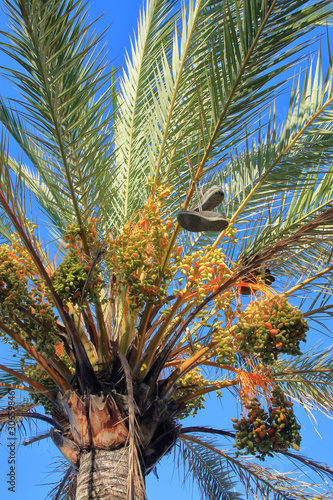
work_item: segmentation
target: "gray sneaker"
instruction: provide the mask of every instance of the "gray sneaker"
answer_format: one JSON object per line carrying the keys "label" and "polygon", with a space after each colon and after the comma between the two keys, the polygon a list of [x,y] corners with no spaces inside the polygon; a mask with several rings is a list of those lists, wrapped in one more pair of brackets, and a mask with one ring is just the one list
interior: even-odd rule
{"label": "gray sneaker", "polygon": [[186,211],[182,211],[178,212],[177,217],[178,222],[181,227],[186,230],[192,232],[204,232],[208,231],[213,232],[220,232],[224,230],[228,225],[228,221],[222,217],[221,213],[217,213],[210,211],[199,211],[190,210]]}
{"label": "gray sneaker", "polygon": [[207,211],[212,210],[218,206],[223,201],[224,197],[224,193],[219,186],[215,185],[208,189],[203,195],[201,201],[197,203],[194,207],[191,208],[192,211]]}

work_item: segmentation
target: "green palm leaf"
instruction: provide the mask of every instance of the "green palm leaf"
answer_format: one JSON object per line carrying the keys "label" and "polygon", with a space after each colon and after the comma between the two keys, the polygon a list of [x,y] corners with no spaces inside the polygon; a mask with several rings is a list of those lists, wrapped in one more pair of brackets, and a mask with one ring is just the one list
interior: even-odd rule
{"label": "green palm leaf", "polygon": [[[154,80],[150,83],[149,100],[144,108],[147,114],[140,122],[140,128],[137,132],[138,136],[147,141],[147,145],[140,154],[145,156],[140,168],[146,163],[146,175],[154,169],[154,178],[162,177],[167,174],[170,181],[179,185],[183,194],[191,177],[190,165],[193,164],[197,179],[211,168],[209,161],[217,154],[217,158],[223,158],[244,136],[246,124],[260,110],[265,109],[265,104],[277,87],[268,83],[284,70],[283,63],[289,57],[295,57],[304,46],[300,45],[281,54],[276,53],[310,29],[314,15],[319,20],[326,15],[326,7],[324,3],[318,8],[300,12],[301,3],[273,2],[268,12],[255,2],[231,3],[228,13],[215,2],[199,1],[194,6],[191,2],[188,9],[183,11],[180,31],[175,31],[172,50],[165,48],[162,56],[156,55]],[[242,26],[241,17],[246,12],[253,13],[246,26]],[[129,67],[126,83],[129,89],[135,88]],[[273,36],[278,17],[281,24],[281,36]],[[241,132],[237,131],[240,122],[235,120],[234,115],[242,122]],[[203,65],[195,61],[210,61]],[[281,15],[285,8],[289,15]]]}
{"label": "green palm leaf", "polygon": [[185,435],[181,437],[182,446],[184,446],[184,454],[189,447],[190,453],[194,453],[201,457],[202,461],[208,460],[210,464],[213,463],[218,464],[222,459],[224,465],[225,471],[232,475],[236,474],[246,490],[246,498],[261,499],[291,500],[302,499],[321,500],[325,498],[333,498],[333,493],[321,493],[320,489],[320,485],[308,483],[291,477],[290,475],[279,474],[271,468],[265,468],[255,463],[235,458],[229,451],[218,449],[213,441],[198,439],[197,437]]}
{"label": "green palm leaf", "polygon": [[329,349],[318,352],[318,348],[314,348],[304,355],[291,360],[279,360],[274,366],[274,379],[293,400],[302,405],[307,412],[311,413],[316,410],[331,418],[333,405],[333,359]]}
{"label": "green palm leaf", "polygon": [[[148,190],[143,189],[150,174],[152,178],[154,171],[151,165],[152,161],[147,150],[147,138],[143,130],[143,125],[147,120],[147,112],[156,102],[150,95],[155,68],[151,60],[159,59],[163,53],[163,47],[170,44],[172,28],[169,17],[175,1],[155,0],[147,4],[147,11],[142,10],[138,26],[138,34],[132,43],[131,58],[127,57],[127,71],[120,80],[120,91],[117,106],[117,116],[115,122],[115,137],[116,165],[113,171],[113,184],[115,188],[116,196],[111,199],[110,215],[114,227],[118,227],[122,223],[127,220],[131,214],[141,206],[147,196]],[[139,191],[136,186],[142,187]]]}
{"label": "green palm leaf", "polygon": [[[145,497],[143,476],[178,442],[186,476],[194,476],[203,498],[229,500],[244,498],[287,500],[317,500],[333,498],[330,486],[308,483],[295,475],[279,474],[224,449],[216,436],[234,438],[235,433],[195,427],[182,429],[178,421],[190,408],[199,409],[205,393],[228,388],[250,398],[257,393],[271,397],[275,384],[310,413],[318,411],[332,418],[332,357],[329,350],[307,352],[290,360],[279,353],[298,353],[298,343],[307,333],[306,316],[324,330],[325,320],[333,315],[332,288],[333,189],[332,184],[332,57],[324,69],[321,53],[314,62],[305,62],[313,29],[331,21],[331,0],[320,0],[310,4],[305,0],[188,0],[149,0],[142,11],[123,73],[116,82],[116,71],[105,64],[105,53],[87,18],[87,5],[80,0],[4,0],[12,27],[1,46],[15,67],[5,68],[6,76],[20,90],[22,101],[0,102],[0,122],[22,151],[22,162],[10,155],[7,142],[2,136],[0,173],[1,235],[10,245],[3,245],[0,265],[1,331],[36,361],[36,381],[23,376],[23,364],[16,371],[1,364],[0,397],[22,382],[45,395],[44,374],[53,380],[50,417],[32,411],[19,402],[16,411],[21,429],[33,419],[46,421],[57,430],[56,445],[79,471],[79,485],[85,459],[127,453],[121,487],[129,500]],[[243,434],[243,442],[252,438],[258,449],[271,450],[319,474],[324,481],[332,480],[332,469],[285,450],[299,443],[287,435],[284,411],[292,406],[282,395],[266,424]],[[176,221],[177,212],[200,200],[203,188],[220,184],[226,196],[221,210],[230,224],[225,232],[196,234],[181,230]],[[46,218],[52,240],[46,248],[30,223],[35,202]],[[52,493],[55,499],[73,497],[77,475],[69,467]],[[272,102],[286,90],[291,93],[283,123],[279,122]],[[294,315],[285,298],[294,297],[304,313]],[[290,69],[300,61],[302,70],[298,78],[289,79]],[[277,281],[265,280],[268,265]],[[244,494],[236,490],[235,478],[242,482]],[[0,411],[3,427],[8,418]],[[38,435],[31,442],[47,437]]]}
{"label": "green palm leaf", "polygon": [[[7,70],[10,79],[14,80],[25,98],[20,104],[19,115],[1,106],[1,119],[3,124],[18,141],[45,183],[53,194],[57,191],[57,205],[63,209],[68,218],[76,219],[80,224],[91,215],[93,206],[96,211],[103,194],[110,188],[107,179],[112,159],[108,138],[110,137],[109,123],[111,118],[106,113],[112,94],[112,89],[96,97],[102,87],[110,76],[105,70],[102,53],[95,50],[100,38],[89,34],[84,3],[71,1],[66,8],[56,0],[40,8],[38,14],[33,4],[18,2],[16,6],[10,2],[6,2],[12,24],[13,31],[4,47],[4,51],[18,63],[22,70]],[[30,115],[36,132],[32,135],[27,132],[20,116],[24,119],[27,111]],[[75,16],[70,16],[68,12],[75,12]]]}
{"label": "green palm leaf", "polygon": [[225,466],[224,460],[210,452],[210,450],[204,448],[204,446],[200,446],[185,439],[181,441],[178,461],[183,463],[186,472],[185,481],[189,476],[197,482],[199,488],[203,498],[211,500],[237,500],[244,497],[235,491],[235,484],[232,480],[229,472]]}

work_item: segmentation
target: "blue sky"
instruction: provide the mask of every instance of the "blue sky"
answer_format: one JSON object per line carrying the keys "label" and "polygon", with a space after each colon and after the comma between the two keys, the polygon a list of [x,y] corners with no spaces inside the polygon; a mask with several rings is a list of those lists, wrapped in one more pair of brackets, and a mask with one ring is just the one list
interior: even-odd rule
{"label": "blue sky", "polygon": [[[50,440],[45,440],[37,444],[26,447],[21,447],[16,451],[17,465],[16,493],[7,492],[6,475],[9,471],[7,442],[2,438],[2,445],[0,449],[0,498],[4,500],[10,499],[21,500],[40,500],[44,499],[49,488],[45,483],[53,482],[54,478],[50,472],[58,454],[56,448]],[[141,1],[137,0],[129,0],[121,2],[114,0],[90,0],[91,17],[95,18],[105,13],[104,17],[95,25],[99,32],[110,26],[105,37],[109,53],[109,58],[116,67],[124,63],[125,46],[129,48],[129,37],[135,29]],[[163,460],[157,469],[159,480],[152,474],[148,477],[147,483],[148,495],[149,500],[179,499],[186,500],[196,500],[200,498],[196,491],[191,488],[190,484],[186,487],[181,487],[181,483],[182,471],[177,465],[172,465],[173,451],[171,456]],[[316,430],[307,416],[301,410],[296,412],[302,424],[302,430],[303,440],[300,453],[323,462],[329,463],[332,457],[333,441],[333,425],[324,418],[316,414],[317,424]],[[196,420],[190,417],[184,425],[205,425],[230,430],[232,426],[230,419],[238,414],[233,400],[227,395],[221,400],[217,400],[213,397],[208,400],[206,410],[200,412]],[[272,466],[283,472],[290,470],[289,462],[278,459],[271,462]],[[13,96],[13,89],[1,80],[0,92],[4,96]],[[278,110],[278,115],[282,118],[287,106],[282,100]],[[6,22],[4,13],[0,10],[0,26],[3,27]],[[34,435],[37,427],[33,424],[30,432],[27,428],[27,435]],[[0,351],[1,362],[4,361],[5,351]],[[319,432],[325,439],[320,439]]]}

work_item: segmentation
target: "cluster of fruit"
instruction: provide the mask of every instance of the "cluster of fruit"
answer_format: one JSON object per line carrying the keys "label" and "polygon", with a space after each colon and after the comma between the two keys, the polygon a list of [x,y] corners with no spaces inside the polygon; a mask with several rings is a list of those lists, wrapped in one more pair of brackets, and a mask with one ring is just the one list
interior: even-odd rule
{"label": "cluster of fruit", "polygon": [[97,266],[90,272],[91,266],[91,262],[86,258],[84,253],[79,253],[75,250],[71,249],[57,268],[52,277],[54,287],[65,306],[69,300],[74,305],[82,305],[83,297],[93,303],[98,301],[100,292],[104,285],[104,283],[99,273],[99,267]]}
{"label": "cluster of fruit", "polygon": [[231,223],[230,222],[228,226],[224,231],[223,236],[230,239],[234,244],[237,244],[238,240],[236,234],[237,236],[237,228],[232,226],[234,225]]}
{"label": "cluster of fruit", "polygon": [[[27,377],[38,382],[50,390],[57,390],[57,386],[41,366],[36,363],[32,363],[28,355],[23,355],[20,361],[21,370]],[[32,392],[30,395],[33,402],[37,405],[43,405],[46,414],[51,414],[54,406],[51,400],[42,393]],[[55,347],[55,353],[68,368],[73,371],[76,369],[70,360],[62,344],[58,342]]]}
{"label": "cluster of fruit", "polygon": [[[178,381],[178,386],[176,394],[176,401],[193,393],[199,390],[205,386],[206,382],[201,374],[200,369],[196,368],[187,373],[185,376]],[[185,418],[189,416],[195,416],[200,409],[204,408],[205,397],[202,395],[190,400],[185,403],[185,408],[180,417],[181,419]]]}
{"label": "cluster of fruit", "polygon": [[[52,277],[54,287],[65,306],[69,300],[74,305],[79,305],[84,307],[83,298],[93,303],[99,300],[99,295],[104,283],[100,275],[100,269],[99,265],[93,265],[92,257],[85,253],[81,234],[82,230],[77,223],[69,226],[69,230],[63,237],[65,244],[65,249],[69,250],[63,261],[60,263]],[[97,235],[96,226],[98,220],[93,218],[90,224],[84,228],[86,238],[89,246],[92,247]]]}
{"label": "cluster of fruit", "polygon": [[[57,330],[54,313],[48,296],[49,294],[37,272],[33,262],[22,245],[18,242],[18,238],[13,234],[13,250],[7,245],[1,245],[0,250],[0,312],[2,321],[9,325],[11,330],[27,341],[32,341],[38,351],[53,353],[55,343],[54,334]],[[4,334],[0,334],[4,337],[4,342],[8,342],[12,347],[17,348],[16,344]]]}
{"label": "cluster of fruit", "polygon": [[[57,390],[57,386],[53,381],[47,374],[40,365],[36,364],[29,364],[24,367],[24,375],[40,383],[44,386],[51,390]],[[50,399],[41,393],[34,392],[30,393],[31,398],[35,405],[39,405],[43,406],[46,414],[51,414],[53,409],[54,409],[54,405]]]}
{"label": "cluster of fruit", "polygon": [[[204,250],[193,251],[190,255],[186,255],[182,258],[175,258],[174,266],[171,266],[171,270],[176,273],[178,269],[183,277],[179,278],[178,283],[180,287],[189,282],[191,285],[191,289],[195,289],[196,298],[200,301],[206,297],[211,292],[220,286],[221,282],[226,280],[230,275],[225,263],[225,256],[220,248],[215,249],[208,245]],[[182,296],[182,290],[174,290],[174,295]]]}
{"label": "cluster of fruit", "polygon": [[271,405],[266,412],[260,405],[257,398],[252,398],[250,403],[244,406],[248,409],[248,418],[243,417],[241,420],[233,419],[234,424],[233,426],[236,431],[236,442],[233,446],[237,448],[236,456],[249,454],[256,455],[262,460],[267,456],[273,456],[272,452],[285,451],[291,447],[298,451],[301,440],[299,432],[301,427],[297,422],[292,408],[293,404],[286,399],[281,389],[275,388],[272,395],[271,401]]}
{"label": "cluster of fruit", "polygon": [[[226,289],[223,293],[219,294],[214,298],[214,302],[215,310],[221,312],[222,310],[225,314],[225,319],[227,323],[229,318],[231,321],[231,314],[233,310],[234,312],[233,301],[235,295],[234,292],[231,288]],[[237,314],[235,311],[235,316],[236,318]]]}
{"label": "cluster of fruit", "polygon": [[[214,306],[216,313],[216,318],[220,320],[220,323],[216,322],[214,323],[214,327],[217,327],[218,331],[221,329],[223,330],[223,336],[225,330],[231,327],[235,319],[239,316],[239,311],[237,310],[237,306],[234,305],[235,291],[233,288],[228,288],[223,292],[217,295],[214,299]],[[236,340],[233,336],[234,344]],[[238,349],[238,343],[237,345],[237,351]]]}
{"label": "cluster of fruit", "polygon": [[87,242],[89,248],[93,248],[96,242],[97,234],[97,228],[99,221],[96,217],[92,217],[86,225],[81,228],[78,223],[74,223],[69,225],[68,229],[64,235],[63,234],[63,239],[65,243],[65,248],[67,249],[71,247],[78,250],[82,248],[82,234],[84,231],[84,237],[86,238]]}
{"label": "cluster of fruit", "polygon": [[171,276],[170,266],[166,266],[162,279],[158,280],[158,270],[162,263],[164,255],[169,243],[169,233],[173,228],[173,222],[163,214],[163,207],[167,198],[171,194],[171,189],[153,186],[153,191],[142,211],[137,222],[130,222],[124,225],[122,234],[109,242],[110,269],[118,278],[116,285],[118,287],[127,286],[129,305],[132,310],[140,309],[147,302],[158,304],[163,304],[167,295],[167,286]]}
{"label": "cluster of fruit", "polygon": [[284,353],[292,355],[300,355],[301,353],[299,346],[300,341],[305,341],[307,332],[309,327],[300,310],[291,306],[285,297],[278,296],[273,297],[262,301],[254,300],[246,309],[239,320],[237,331],[235,334],[236,339],[240,341],[239,347],[243,351],[257,354],[263,362],[269,364],[276,360],[280,353]]}
{"label": "cluster of fruit", "polygon": [[233,337],[229,335],[227,335],[223,329],[219,329],[214,336],[214,340],[218,340],[217,351],[216,362],[221,365],[226,365],[226,364],[230,365],[236,363],[236,355],[238,348],[237,343]]}

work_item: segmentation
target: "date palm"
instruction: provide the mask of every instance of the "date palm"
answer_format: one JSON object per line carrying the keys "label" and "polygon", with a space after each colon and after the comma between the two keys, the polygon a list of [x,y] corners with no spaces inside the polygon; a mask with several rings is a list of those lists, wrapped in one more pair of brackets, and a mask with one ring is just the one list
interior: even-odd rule
{"label": "date palm", "polygon": [[[15,82],[24,99],[14,105],[1,101],[0,114],[3,127],[22,150],[24,161],[15,160],[2,140],[0,204],[2,208],[1,285],[0,327],[4,341],[8,341],[21,363],[2,365],[2,397],[14,388],[27,391],[31,399],[15,408],[19,424],[30,418],[47,420],[51,427],[49,435],[70,463],[54,498],[145,499],[145,477],[175,444],[206,498],[241,499],[229,477],[236,476],[244,484],[247,498],[307,499],[333,498],[327,482],[322,489],[242,458],[245,453],[261,459],[278,453],[332,480],[332,469],[298,454],[300,435],[291,402],[332,417],[332,356],[329,347],[322,352],[307,350],[304,341],[314,333],[306,330],[322,317],[331,318],[333,209],[332,164],[332,60],[324,67],[319,53],[292,83],[288,109],[283,123],[277,123],[273,101],[284,91],[289,69],[309,49],[312,29],[332,21],[331,1],[275,0],[188,1],[150,0],[142,13],[131,54],[120,77],[106,66],[98,37],[87,22],[84,3],[72,0],[4,0],[11,24],[1,48],[14,62],[5,75]],[[200,203],[201,190],[218,184],[226,194],[222,210],[229,224],[225,231],[193,233],[181,229],[176,214]],[[222,429],[181,426],[181,419],[202,409],[205,394],[231,389],[244,414],[229,432],[230,422],[223,420]],[[37,233],[24,194],[29,193],[48,221],[52,243],[44,244],[49,235]],[[225,451],[227,437],[235,443],[233,450]],[[37,404],[44,406],[45,415],[32,411]],[[4,429],[8,416],[1,414]]]}

